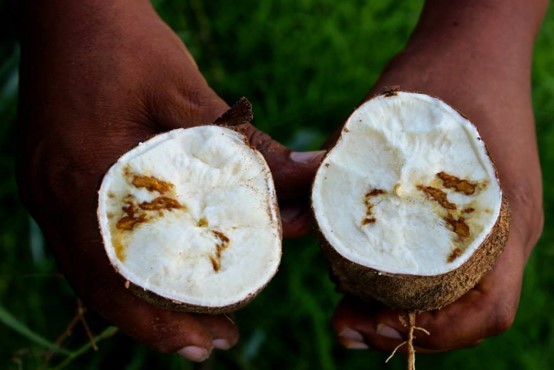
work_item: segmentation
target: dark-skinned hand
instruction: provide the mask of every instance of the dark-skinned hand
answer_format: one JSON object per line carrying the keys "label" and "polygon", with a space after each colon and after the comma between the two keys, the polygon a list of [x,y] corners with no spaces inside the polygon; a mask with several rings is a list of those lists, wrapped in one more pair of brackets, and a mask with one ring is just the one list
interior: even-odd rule
{"label": "dark-skinned hand", "polygon": [[[428,0],[418,25],[406,49],[393,59],[369,95],[377,93],[389,86],[399,86],[402,90],[422,92],[442,99],[464,114],[477,126],[495,162],[503,190],[509,200],[512,216],[511,232],[505,249],[494,267],[478,285],[458,300],[442,309],[417,315],[416,325],[429,330],[430,336],[416,330],[415,346],[418,352],[434,352],[451,350],[475,345],[487,337],[501,333],[511,326],[516,314],[526,261],[541,233],[543,220],[541,179],[530,94],[530,66],[533,41],[547,6],[545,1],[491,1],[477,2]],[[341,343],[348,348],[365,348],[370,347],[389,352],[407,338],[408,330],[399,320],[400,312],[392,310],[377,302],[361,302],[351,297],[345,297],[338,306],[333,319],[333,326]]]}
{"label": "dark-skinned hand", "polygon": [[[177,352],[191,360],[202,361],[208,357],[213,348],[228,349],[238,341],[238,331],[232,320],[224,315],[215,316],[166,311],[137,298],[126,289],[105,255],[96,218],[97,192],[104,173],[125,152],[156,134],[176,128],[210,124],[229,108],[207,84],[183,43],[157,15],[148,1],[65,0],[23,2],[21,45],[22,49],[19,111],[20,133],[19,140],[18,179],[23,200],[43,231],[65,276],[87,306],[137,340],[163,352]],[[297,198],[307,199],[308,188],[319,160],[318,153],[293,153],[250,125],[245,125],[246,133],[252,145],[261,151],[270,165],[282,204],[283,229],[285,236],[299,236],[310,229],[306,216],[295,202]]]}

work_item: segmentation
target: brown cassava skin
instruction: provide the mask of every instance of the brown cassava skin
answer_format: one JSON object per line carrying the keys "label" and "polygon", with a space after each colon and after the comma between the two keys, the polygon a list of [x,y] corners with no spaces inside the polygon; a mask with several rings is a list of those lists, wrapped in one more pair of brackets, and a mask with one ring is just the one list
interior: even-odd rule
{"label": "brown cassava skin", "polygon": [[429,276],[385,273],[353,262],[340,255],[325,238],[320,230],[319,234],[322,248],[326,255],[330,264],[330,271],[340,289],[345,292],[366,300],[376,299],[394,309],[411,312],[428,311],[441,308],[453,302],[475,286],[480,280],[492,267],[504,248],[509,234],[510,222],[510,212],[507,200],[503,195],[501,208],[497,221],[484,241],[467,261],[458,268],[445,274]]}
{"label": "brown cassava skin", "polygon": [[256,291],[250,294],[244,299],[233,304],[224,306],[205,306],[195,305],[184,302],[173,301],[152,292],[134,284],[129,282],[129,290],[137,296],[146,301],[156,306],[167,310],[185,312],[194,313],[209,314],[213,315],[220,314],[231,313],[240,309],[247,305],[264,289],[267,284]]}

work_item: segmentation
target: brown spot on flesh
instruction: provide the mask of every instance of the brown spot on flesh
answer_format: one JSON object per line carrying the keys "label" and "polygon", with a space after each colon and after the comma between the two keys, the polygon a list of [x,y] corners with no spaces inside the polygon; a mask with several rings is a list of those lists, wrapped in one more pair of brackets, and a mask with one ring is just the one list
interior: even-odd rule
{"label": "brown spot on flesh", "polygon": [[373,218],[366,218],[362,221],[362,225],[364,225],[371,224],[376,222],[376,218],[372,217]]}
{"label": "brown spot on flesh", "polygon": [[221,232],[217,230],[212,230],[212,233],[223,243],[224,243],[228,244],[230,240],[226,235]]}
{"label": "brown spot on flesh", "polygon": [[362,219],[361,225],[363,226],[377,222],[375,217],[373,217],[372,210],[375,204],[371,203],[370,198],[380,195],[384,194],[387,192],[385,190],[379,189],[372,189],[372,190],[366,193],[364,197],[364,203],[366,206],[366,213],[363,220]]}
{"label": "brown spot on flesh", "polygon": [[203,227],[208,226],[208,222],[206,218],[203,217],[199,219],[197,225],[199,227]]}
{"label": "brown spot on flesh", "polygon": [[447,261],[448,263],[452,263],[454,260],[460,256],[462,252],[460,248],[454,248],[450,254],[449,255]]}
{"label": "brown spot on flesh", "polygon": [[219,271],[221,267],[221,263],[219,259],[217,259],[212,256],[210,256],[210,260],[214,271],[217,272]]}
{"label": "brown spot on flesh", "polygon": [[418,185],[417,189],[423,192],[430,198],[434,200],[440,204],[444,208],[450,210],[454,210],[457,208],[455,204],[448,201],[447,194],[443,191],[439,189],[430,186],[426,186]]}
{"label": "brown spot on flesh", "polygon": [[437,177],[441,179],[444,187],[455,190],[454,191],[462,193],[466,195],[470,195],[474,194],[477,187],[477,184],[457,177],[446,173],[441,171],[441,172],[437,173]]}
{"label": "brown spot on flesh", "polygon": [[140,176],[137,175],[133,176],[132,185],[138,188],[144,188],[151,192],[155,191],[161,194],[166,193],[173,189],[174,185],[170,183],[156,178],[151,176]]}
{"label": "brown spot on flesh", "polygon": [[144,202],[139,205],[140,208],[144,210],[167,210],[183,208],[183,206],[175,199],[163,196],[160,196],[149,202]]}
{"label": "brown spot on flesh", "polygon": [[212,234],[220,241],[216,243],[216,251],[215,256],[210,256],[210,260],[213,268],[215,272],[219,271],[221,267],[221,260],[223,251],[227,249],[231,240],[224,234],[220,231],[216,230],[211,230]]}
{"label": "brown spot on flesh", "polygon": [[469,214],[474,212],[476,210],[473,208],[466,208],[468,209],[464,209],[463,212],[464,213],[465,213]]}
{"label": "brown spot on flesh", "polygon": [[120,230],[124,230],[128,231],[133,230],[136,225],[142,223],[146,222],[147,220],[146,214],[140,214],[137,218],[133,217],[125,216],[120,219],[116,224],[116,228]]}
{"label": "brown spot on flesh", "polygon": [[114,250],[117,258],[121,261],[123,262],[126,256],[125,253],[125,248],[121,241],[116,239],[116,240],[113,241]]}
{"label": "brown spot on flesh", "polygon": [[120,218],[116,224],[116,228],[120,230],[124,230],[128,231],[133,230],[136,225],[148,221],[146,213],[139,210],[131,195],[129,193],[124,199],[126,203],[122,208],[123,213],[124,211],[124,216]]}
{"label": "brown spot on flesh", "polygon": [[374,189],[365,194],[366,202],[368,198],[378,195],[385,194],[386,192],[385,190],[379,189]]}
{"label": "brown spot on flesh", "polygon": [[460,219],[455,219],[451,217],[446,217],[445,220],[451,227],[453,232],[457,234],[461,241],[462,240],[470,236],[470,229],[468,225],[465,223],[465,219],[462,217],[458,218]]}

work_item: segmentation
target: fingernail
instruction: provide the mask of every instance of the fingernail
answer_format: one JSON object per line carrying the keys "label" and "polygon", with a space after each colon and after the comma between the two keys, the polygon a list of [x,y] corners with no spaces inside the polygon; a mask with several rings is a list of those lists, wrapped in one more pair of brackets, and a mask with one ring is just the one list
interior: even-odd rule
{"label": "fingernail", "polygon": [[216,348],[222,350],[227,350],[232,347],[231,346],[228,340],[224,339],[214,339],[212,343],[214,348]]}
{"label": "fingernail", "polygon": [[304,164],[308,164],[321,160],[322,156],[326,152],[322,150],[322,151],[299,152],[291,152],[290,157],[293,161],[299,163]]}
{"label": "fingernail", "polygon": [[368,349],[369,347],[368,345],[362,342],[356,342],[352,341],[354,342],[347,342],[344,344],[345,348],[353,350],[359,350]]}
{"label": "fingernail", "polygon": [[384,324],[378,324],[376,329],[376,333],[381,336],[388,338],[402,340],[403,338],[401,334],[396,330]]}
{"label": "fingernail", "polygon": [[364,338],[361,333],[352,329],[348,328],[342,330],[338,335],[343,338],[348,339],[353,341],[362,342],[364,341]]}
{"label": "fingernail", "polygon": [[290,223],[296,220],[300,215],[302,213],[302,209],[297,207],[284,207],[280,210],[281,218],[283,223]]}
{"label": "fingernail", "polygon": [[359,332],[349,328],[346,328],[338,334],[341,339],[341,343],[348,349],[368,349],[369,347],[364,341],[363,335]]}
{"label": "fingernail", "polygon": [[202,362],[206,360],[209,356],[209,353],[207,349],[201,347],[193,346],[187,346],[178,351],[177,353],[191,361],[198,362]]}

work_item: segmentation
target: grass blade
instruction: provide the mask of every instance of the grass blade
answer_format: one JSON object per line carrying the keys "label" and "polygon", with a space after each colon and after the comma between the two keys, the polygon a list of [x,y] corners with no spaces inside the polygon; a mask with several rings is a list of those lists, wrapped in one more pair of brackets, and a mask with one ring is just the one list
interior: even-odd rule
{"label": "grass blade", "polygon": [[52,351],[68,355],[70,355],[70,352],[61,348],[55,344],[35,333],[24,324],[18,320],[2,306],[0,304],[0,322],[1,322],[21,335],[25,337],[36,344]]}
{"label": "grass blade", "polygon": [[[93,342],[89,342],[78,349],[74,351],[69,353],[67,358],[55,367],[53,370],[59,370],[65,367],[78,357],[89,350],[92,346]],[[105,329],[104,331],[94,338],[94,343],[97,343],[104,339],[106,339],[114,335],[118,330],[116,327],[110,326]]]}

